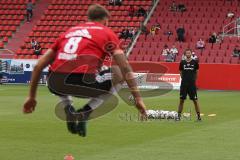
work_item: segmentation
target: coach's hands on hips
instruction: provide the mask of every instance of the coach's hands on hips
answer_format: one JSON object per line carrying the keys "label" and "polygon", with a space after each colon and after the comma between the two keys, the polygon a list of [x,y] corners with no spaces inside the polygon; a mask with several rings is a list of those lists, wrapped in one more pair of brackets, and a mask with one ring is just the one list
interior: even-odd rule
{"label": "coach's hands on hips", "polygon": [[148,120],[147,119],[146,107],[142,99],[136,99],[136,106],[140,113],[140,117],[142,121],[144,120]]}
{"label": "coach's hands on hips", "polygon": [[27,99],[24,104],[23,109],[23,113],[28,114],[28,113],[32,113],[35,109],[35,107],[37,103],[35,99],[30,97],[28,98]]}

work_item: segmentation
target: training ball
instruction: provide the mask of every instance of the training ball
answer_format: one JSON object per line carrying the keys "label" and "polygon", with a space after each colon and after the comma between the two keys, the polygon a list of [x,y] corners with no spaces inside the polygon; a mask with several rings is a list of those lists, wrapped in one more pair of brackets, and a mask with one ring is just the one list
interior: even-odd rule
{"label": "training ball", "polygon": [[170,113],[169,111],[169,114],[168,118],[171,119],[175,119],[177,116],[177,112],[175,111],[171,111]]}
{"label": "training ball", "polygon": [[64,160],[74,160],[74,157],[71,155],[66,155],[64,158]]}
{"label": "training ball", "polygon": [[158,118],[159,113],[157,112],[159,111],[151,110],[147,110],[147,114],[148,118],[155,118],[153,119]]}

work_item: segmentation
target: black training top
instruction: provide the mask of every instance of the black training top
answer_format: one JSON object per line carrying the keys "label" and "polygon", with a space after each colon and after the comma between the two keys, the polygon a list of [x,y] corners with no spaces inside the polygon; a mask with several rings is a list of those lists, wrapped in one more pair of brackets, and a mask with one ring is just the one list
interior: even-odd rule
{"label": "black training top", "polygon": [[185,61],[187,60],[183,60],[180,62],[179,69],[181,72],[182,70],[182,84],[195,84],[196,80],[196,75],[197,71],[199,68],[199,66],[198,61],[192,59],[190,62]]}

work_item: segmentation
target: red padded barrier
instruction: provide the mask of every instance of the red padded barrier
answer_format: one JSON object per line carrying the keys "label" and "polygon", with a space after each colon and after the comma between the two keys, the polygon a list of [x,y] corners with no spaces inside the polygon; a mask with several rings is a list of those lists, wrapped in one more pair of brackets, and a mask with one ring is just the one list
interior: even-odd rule
{"label": "red padded barrier", "polygon": [[[216,90],[236,90],[240,91],[240,65],[236,64],[237,65],[231,64],[210,64],[202,63],[204,64],[200,64],[199,76],[198,78],[197,85],[199,89]],[[178,74],[179,72],[178,68],[179,64],[180,63],[169,63],[161,62],[163,63],[143,62],[130,62],[133,67],[135,72],[136,71],[142,70],[144,69],[140,66],[152,65],[151,72],[155,73],[159,73],[159,71],[164,67],[160,67],[158,66],[163,66],[167,68],[167,72],[166,73]],[[142,65],[135,65],[139,63]]]}

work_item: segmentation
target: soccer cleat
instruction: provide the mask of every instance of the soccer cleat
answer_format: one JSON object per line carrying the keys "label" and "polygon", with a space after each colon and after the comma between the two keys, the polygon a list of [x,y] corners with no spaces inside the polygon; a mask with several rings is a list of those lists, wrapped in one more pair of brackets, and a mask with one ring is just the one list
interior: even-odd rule
{"label": "soccer cleat", "polygon": [[175,119],[175,121],[181,121],[181,119],[178,115]]}
{"label": "soccer cleat", "polygon": [[78,114],[77,115],[78,118],[76,119],[78,120],[77,129],[78,134],[83,137],[86,137],[87,133],[87,122],[89,119],[89,117],[92,112],[92,109],[87,103],[84,107],[78,110],[77,111]]}
{"label": "soccer cleat", "polygon": [[178,114],[175,119],[175,121],[181,121],[181,113],[178,113]]}
{"label": "soccer cleat", "polygon": [[197,120],[199,122],[203,121],[202,120],[201,117],[198,117]]}
{"label": "soccer cleat", "polygon": [[65,107],[64,110],[66,114],[66,122],[68,131],[73,134],[77,134],[77,132],[76,119],[74,113],[75,115],[75,110],[73,106],[69,105]]}
{"label": "soccer cleat", "polygon": [[77,127],[77,129],[79,136],[86,137],[87,133],[86,135],[87,131],[87,121],[79,121]]}
{"label": "soccer cleat", "polygon": [[202,120],[201,117],[200,112],[197,112],[197,121],[201,121]]}
{"label": "soccer cleat", "polygon": [[85,137],[86,137],[87,133],[86,135],[87,131],[87,121],[89,117],[90,113],[87,109],[86,111],[84,107],[83,109],[79,109],[77,112],[78,118],[77,131],[80,136]]}

